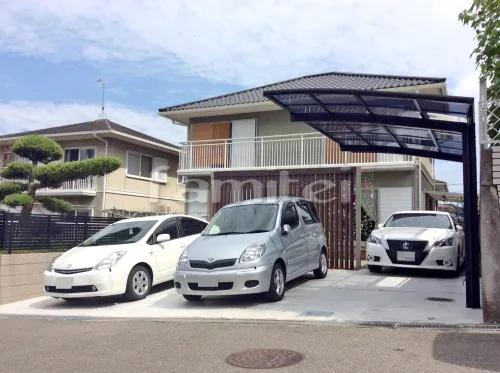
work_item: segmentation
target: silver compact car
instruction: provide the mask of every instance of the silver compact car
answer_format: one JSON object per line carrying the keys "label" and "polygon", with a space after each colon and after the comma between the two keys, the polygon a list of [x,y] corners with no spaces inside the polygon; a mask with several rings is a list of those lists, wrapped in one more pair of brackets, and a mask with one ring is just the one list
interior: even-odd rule
{"label": "silver compact car", "polygon": [[274,197],[249,200],[228,205],[219,210],[201,235],[187,247],[181,255],[177,267],[174,280],[176,291],[189,301],[198,301],[203,296],[231,295],[257,293],[264,293],[270,301],[280,301],[283,297],[286,283],[313,270],[316,278],[324,278],[327,274],[328,268],[326,238],[316,210],[312,202],[308,199],[289,197]]}

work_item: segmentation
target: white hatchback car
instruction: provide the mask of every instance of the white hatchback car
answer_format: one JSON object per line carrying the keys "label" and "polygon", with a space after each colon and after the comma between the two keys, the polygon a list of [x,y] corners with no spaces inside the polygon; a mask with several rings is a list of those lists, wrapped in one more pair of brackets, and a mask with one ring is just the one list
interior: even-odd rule
{"label": "white hatchback car", "polygon": [[44,273],[44,294],[51,297],[69,300],[81,298],[123,295],[129,300],[140,300],[147,296],[152,286],[173,279],[178,259],[184,248],[196,239],[206,227],[208,223],[204,220],[184,215],[165,215],[121,220],[110,225],[80,244],[54,259]]}
{"label": "white hatchback car", "polygon": [[368,269],[372,272],[380,272],[383,267],[402,267],[454,271],[455,275],[459,275],[464,259],[464,237],[463,228],[455,223],[454,219],[448,213],[435,211],[405,211],[393,213],[384,224],[379,225],[378,229],[373,231],[367,242],[366,254]]}

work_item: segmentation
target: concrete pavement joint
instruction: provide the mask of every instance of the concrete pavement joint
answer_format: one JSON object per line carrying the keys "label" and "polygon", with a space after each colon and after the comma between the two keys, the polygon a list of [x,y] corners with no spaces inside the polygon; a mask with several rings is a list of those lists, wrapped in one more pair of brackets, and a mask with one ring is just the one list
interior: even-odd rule
{"label": "concrete pavement joint", "polygon": [[164,323],[171,322],[194,323],[208,323],[215,324],[224,323],[247,324],[251,325],[264,324],[281,324],[294,325],[317,326],[340,327],[375,328],[406,329],[435,330],[446,331],[461,331],[465,332],[473,330],[478,330],[500,332],[500,324],[454,324],[407,322],[367,321],[343,321],[318,319],[314,320],[297,320],[249,319],[238,319],[218,318],[214,319],[206,318],[189,318],[181,317],[159,318],[141,318],[82,316],[61,316],[39,315],[10,314],[12,315],[0,315],[0,318],[31,319],[46,320],[67,320],[90,321],[101,321],[128,322],[132,321],[145,322],[159,322]]}

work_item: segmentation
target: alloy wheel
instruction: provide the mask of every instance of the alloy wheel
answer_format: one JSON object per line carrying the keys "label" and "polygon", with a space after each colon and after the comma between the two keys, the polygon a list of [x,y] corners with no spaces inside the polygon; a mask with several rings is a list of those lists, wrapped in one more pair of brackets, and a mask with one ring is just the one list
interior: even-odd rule
{"label": "alloy wheel", "polygon": [[133,278],[133,282],[132,284],[134,292],[139,296],[141,296],[147,292],[149,285],[149,279],[148,274],[144,271],[137,271],[134,276]]}

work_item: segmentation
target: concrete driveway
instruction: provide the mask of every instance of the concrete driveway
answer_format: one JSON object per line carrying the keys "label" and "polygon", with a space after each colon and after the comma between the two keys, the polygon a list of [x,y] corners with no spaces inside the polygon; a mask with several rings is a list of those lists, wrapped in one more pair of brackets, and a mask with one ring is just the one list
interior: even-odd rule
{"label": "concrete driveway", "polygon": [[277,303],[266,303],[258,296],[207,298],[198,303],[189,303],[176,293],[171,282],[156,287],[146,300],[127,303],[117,299],[101,299],[70,302],[42,297],[0,306],[0,315],[19,315],[48,317],[119,318],[204,318],[279,320],[322,320],[364,322],[368,321],[444,323],[448,324],[465,323],[477,324],[482,323],[482,311],[465,308],[465,288],[464,277],[450,278],[430,272],[394,270],[380,274],[373,274],[365,270],[355,271],[331,270],[325,279],[317,280],[310,276],[304,277],[290,283],[284,299]]}

